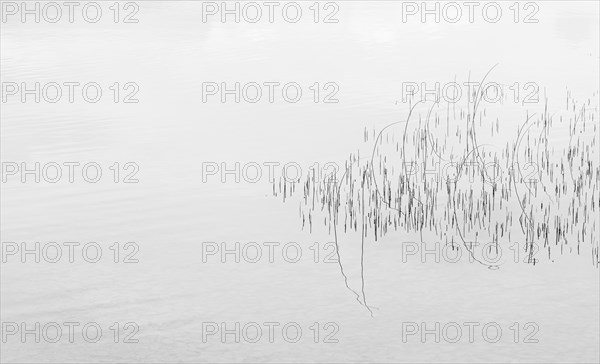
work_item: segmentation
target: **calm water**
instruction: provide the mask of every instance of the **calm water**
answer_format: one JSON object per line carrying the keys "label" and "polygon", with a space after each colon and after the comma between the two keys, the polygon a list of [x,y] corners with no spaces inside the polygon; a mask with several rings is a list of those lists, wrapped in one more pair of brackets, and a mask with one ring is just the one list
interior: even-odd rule
{"label": "calm water", "polygon": [[[135,82],[139,85],[138,104],[111,103],[109,95],[98,103],[2,103],[1,150],[2,162],[99,162],[106,174],[99,183],[21,183],[16,177],[2,184],[1,225],[2,242],[99,242],[107,258],[98,262],[20,263],[14,259],[2,264],[2,322],[99,322],[108,338],[94,344],[62,341],[58,344],[10,341],[2,346],[3,362],[295,362],[304,361],[337,362],[475,362],[507,360],[515,362],[591,362],[600,359],[598,340],[600,316],[599,273],[588,252],[559,254],[555,262],[544,259],[536,265],[507,263],[497,271],[474,264],[422,264],[415,260],[403,264],[400,231],[375,244],[369,240],[365,261],[365,282],[370,305],[377,307],[373,318],[346,288],[337,264],[313,263],[312,244],[334,241],[326,229],[301,230],[297,200],[284,204],[272,195],[272,187],[265,175],[258,183],[221,183],[217,176],[202,182],[202,163],[298,162],[303,168],[332,161],[343,164],[347,155],[363,145],[362,133],[406,117],[408,105],[402,102],[402,81],[445,82],[480,78],[497,63],[491,78],[505,84],[537,82],[548,97],[550,109],[564,110],[567,88],[575,99],[599,101],[599,10],[597,2],[541,2],[538,24],[490,23],[401,23],[401,5],[390,2],[339,2],[338,24],[239,23],[202,22],[200,2],[139,1],[139,24],[84,23],[30,24],[2,23],[2,82]],[[336,104],[313,103],[309,95],[296,104],[282,102],[236,103],[202,102],[202,81],[222,82],[298,82],[306,93],[314,82],[339,84]],[[298,322],[304,330],[302,339],[294,345],[281,340],[237,344],[202,341],[202,322]],[[250,263],[202,262],[202,242],[297,242],[302,247],[303,259],[294,264],[283,261]],[[498,322],[503,330],[502,341],[491,345],[478,336],[473,344],[464,338],[458,343],[402,342],[402,322]],[[109,325],[132,321],[139,325],[138,344],[113,344]],[[138,184],[113,183],[108,167],[115,162],[139,164]],[[109,246],[114,242],[138,242],[137,264],[114,264]],[[508,103],[503,120],[508,130],[516,130],[527,110],[539,112],[544,104],[518,105]],[[539,343],[512,343],[512,323],[537,322]],[[338,343],[313,343],[311,324],[336,322]],[[358,284],[354,256],[349,267],[351,284]],[[361,236],[349,234],[343,240],[356,243]],[[558,146],[568,143],[567,136],[552,141]]]}

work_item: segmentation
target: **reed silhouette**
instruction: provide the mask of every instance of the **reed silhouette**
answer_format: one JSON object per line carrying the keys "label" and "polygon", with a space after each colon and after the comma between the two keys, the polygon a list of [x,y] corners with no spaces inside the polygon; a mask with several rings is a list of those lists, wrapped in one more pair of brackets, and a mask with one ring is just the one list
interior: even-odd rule
{"label": "reed silhouette", "polygon": [[[313,172],[302,179],[290,181],[282,177],[273,183],[273,195],[287,201],[299,194],[301,226],[312,232],[320,221],[336,243],[339,267],[346,286],[354,295],[357,301],[373,313],[365,295],[364,254],[366,244],[379,241],[392,230],[420,236],[421,241],[433,239],[453,247],[467,249],[474,261],[490,269],[499,269],[501,264],[491,264],[475,257],[472,243],[491,242],[490,249],[522,241],[527,256],[526,263],[538,264],[542,255],[551,263],[556,255],[588,253],[593,266],[598,270],[599,261],[598,238],[598,220],[600,173],[598,135],[598,91],[584,102],[575,101],[567,90],[564,109],[550,113],[548,100],[544,97],[542,111],[534,114],[522,109],[506,114],[505,103],[486,105],[483,101],[482,89],[478,89],[473,96],[473,101],[462,107],[436,102],[415,102],[405,119],[391,123],[380,130],[364,130],[363,140],[369,153],[351,152],[338,175],[331,175],[320,181]],[[360,249],[360,287],[352,287],[341,251],[350,246]],[[534,256],[534,246],[544,253]],[[360,235],[360,239],[350,236],[351,231]]]}

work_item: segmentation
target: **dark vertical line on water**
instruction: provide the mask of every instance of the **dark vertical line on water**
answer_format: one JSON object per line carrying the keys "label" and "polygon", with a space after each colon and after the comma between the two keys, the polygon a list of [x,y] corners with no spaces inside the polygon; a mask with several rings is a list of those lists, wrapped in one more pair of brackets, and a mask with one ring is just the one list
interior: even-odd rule
{"label": "dark vertical line on water", "polygon": [[[340,191],[340,187],[336,182],[334,185],[334,191],[336,186],[337,188],[337,194],[334,192],[333,196],[333,202],[329,202],[334,205],[333,214],[333,224],[334,238],[336,249],[336,253],[338,260],[338,264],[341,273],[344,278],[344,281],[346,288],[355,294],[357,302],[362,305],[364,304],[360,300],[360,295],[348,285],[348,278],[344,271],[342,262],[341,257],[339,251],[339,246],[337,232],[337,223],[338,217],[337,217],[339,202]],[[348,171],[349,166],[342,177],[342,181],[344,179]],[[329,211],[330,220],[331,222],[331,208]],[[371,313],[372,316],[372,311],[367,307],[367,308]],[[336,202],[336,195],[338,200]]]}
{"label": "dark vertical line on water", "polygon": [[[362,214],[362,218],[361,241],[361,288],[363,299],[364,305],[369,311],[373,318],[373,313],[367,303],[365,291],[364,268],[364,249],[365,227],[365,219],[364,214],[365,216],[364,193],[364,178],[363,176],[362,188],[361,186]],[[366,176],[366,171],[365,172],[364,176]]]}

